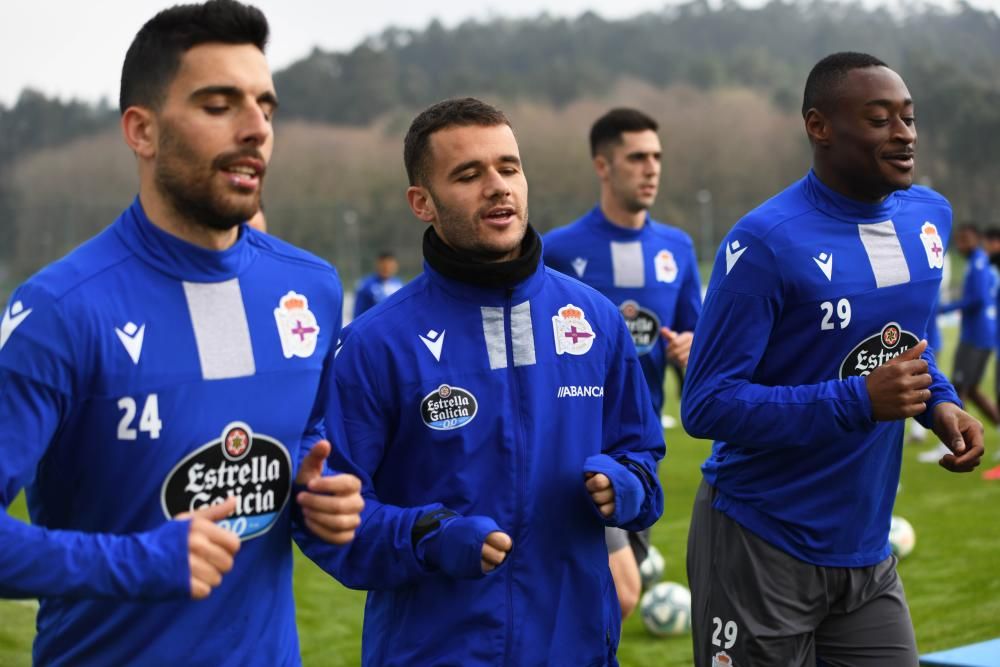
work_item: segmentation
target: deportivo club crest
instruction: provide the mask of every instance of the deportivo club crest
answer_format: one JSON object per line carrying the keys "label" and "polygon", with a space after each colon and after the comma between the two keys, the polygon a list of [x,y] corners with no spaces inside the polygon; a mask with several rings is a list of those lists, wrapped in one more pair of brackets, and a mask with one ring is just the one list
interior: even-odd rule
{"label": "deportivo club crest", "polygon": [[847,356],[842,363],[840,371],[840,379],[852,376],[866,376],[879,367],[916,345],[919,341],[916,335],[908,331],[903,330],[898,323],[890,322],[885,325],[880,332],[872,335],[860,342]]}
{"label": "deportivo club crest", "polygon": [[558,355],[564,354],[579,355],[586,354],[591,348],[595,339],[596,335],[591,326],[586,320],[582,309],[571,304],[568,304],[558,310],[558,315],[552,317],[555,340],[556,351]]}
{"label": "deportivo club crest", "polygon": [[935,225],[928,221],[922,224],[920,237],[926,252],[930,268],[943,268],[944,245]]}
{"label": "deportivo club crest", "polygon": [[642,355],[647,354],[655,347],[660,334],[660,323],[654,311],[642,307],[635,300],[627,300],[620,305],[619,309],[626,323],[636,348],[637,354]]}
{"label": "deportivo club crest", "polygon": [[673,255],[669,250],[663,249],[656,254],[654,261],[656,280],[660,282],[671,283],[675,281],[678,273],[678,269],[677,264]]}
{"label": "deportivo club crest", "polygon": [[279,307],[275,308],[274,312],[284,357],[288,358],[297,357],[306,358],[314,354],[320,329],[314,314],[308,309],[308,299],[304,296],[293,291],[290,291],[279,300]]}
{"label": "deportivo club crest", "polygon": [[250,427],[242,422],[233,422],[226,426],[220,436],[192,451],[169,472],[161,487],[161,506],[167,518],[224,502],[228,497],[235,497],[238,504],[233,515],[218,523],[245,540],[258,536],[270,530],[290,497],[292,475],[291,458],[288,451],[282,443],[268,436],[253,433]]}

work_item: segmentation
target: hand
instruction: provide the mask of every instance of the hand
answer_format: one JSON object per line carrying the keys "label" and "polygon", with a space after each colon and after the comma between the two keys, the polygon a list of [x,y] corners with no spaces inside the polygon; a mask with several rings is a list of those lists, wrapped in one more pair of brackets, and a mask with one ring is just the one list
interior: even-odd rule
{"label": "hand", "polygon": [[225,502],[192,512],[186,512],[175,516],[176,520],[190,520],[188,547],[191,597],[196,600],[207,598],[212,590],[221,584],[222,577],[232,569],[234,556],[240,547],[240,539],[236,534],[215,524],[229,516],[236,510],[236,497],[229,497]]}
{"label": "hand", "polygon": [[329,441],[321,440],[314,445],[300,466],[295,482],[309,490],[297,493],[296,500],[301,507],[307,528],[318,537],[331,544],[346,544],[354,538],[355,530],[361,523],[360,514],[365,505],[361,495],[361,482],[355,475],[346,474],[323,476],[324,464],[332,449]]}
{"label": "hand", "polygon": [[927,347],[927,340],[922,340],[915,346],[873,371],[866,379],[866,386],[872,407],[872,418],[877,421],[891,421],[916,416],[926,410],[926,403],[931,397],[930,386],[932,382],[927,362],[919,357]]}
{"label": "hand", "polygon": [[667,347],[666,354],[668,359],[676,363],[682,368],[686,368],[693,339],[693,332],[675,332],[667,327],[661,327],[661,336],[667,341]]}
{"label": "hand", "polygon": [[502,564],[512,547],[512,540],[505,532],[495,531],[488,534],[482,548],[481,566],[484,573],[488,573],[495,569]]}
{"label": "hand", "polygon": [[980,422],[953,403],[940,403],[934,407],[934,432],[953,453],[944,455],[939,461],[939,465],[952,472],[970,472],[979,465],[984,452],[984,429]]}
{"label": "hand", "polygon": [[587,490],[602,516],[606,518],[610,517],[614,513],[615,507],[615,500],[614,489],[609,478],[602,473],[597,473],[587,472],[585,474]]}

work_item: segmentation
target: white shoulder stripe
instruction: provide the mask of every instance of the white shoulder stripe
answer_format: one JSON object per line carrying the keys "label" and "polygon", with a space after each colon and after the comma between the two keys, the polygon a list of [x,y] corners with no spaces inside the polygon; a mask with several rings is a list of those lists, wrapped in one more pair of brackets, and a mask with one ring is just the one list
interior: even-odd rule
{"label": "white shoulder stripe", "polygon": [[888,220],[880,223],[858,225],[859,234],[869,259],[878,289],[910,282],[910,274],[907,263],[892,221]]}

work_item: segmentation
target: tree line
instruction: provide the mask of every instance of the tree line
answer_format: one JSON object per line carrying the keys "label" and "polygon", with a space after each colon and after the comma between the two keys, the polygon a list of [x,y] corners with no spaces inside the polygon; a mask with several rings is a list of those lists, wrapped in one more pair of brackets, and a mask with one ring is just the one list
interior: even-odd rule
{"label": "tree line", "polygon": [[[836,50],[871,51],[903,75],[916,101],[919,134],[919,176],[952,199],[957,218],[998,223],[996,186],[1000,176],[1000,18],[962,3],[952,12],[919,5],[895,12],[821,0],[775,1],[754,10],[729,1],[713,8],[704,0],[695,1],[623,20],[606,20],[591,12],[569,20],[543,15],[531,19],[470,21],[449,29],[434,21],[422,30],[387,29],[346,52],[314,51],[274,76],[282,105],[277,125],[277,151],[265,195],[273,230],[340,263],[349,280],[365,267],[361,260],[382,248],[396,248],[409,272],[419,271],[419,225],[411,222],[402,194],[401,138],[411,117],[421,108],[444,97],[473,94],[500,105],[509,113],[520,138],[529,175],[532,222],[542,231],[583,214],[597,196],[584,139],[590,122],[611,105],[635,104],[660,120],[665,151],[663,193],[653,213],[688,230],[705,249],[711,248],[741,213],[772,194],[806,168],[809,157],[798,110],[805,75],[817,59]],[[117,112],[107,105],[52,99],[27,90],[11,108],[0,107],[0,262],[18,280],[104,226],[135,192],[134,164],[115,132]]]}

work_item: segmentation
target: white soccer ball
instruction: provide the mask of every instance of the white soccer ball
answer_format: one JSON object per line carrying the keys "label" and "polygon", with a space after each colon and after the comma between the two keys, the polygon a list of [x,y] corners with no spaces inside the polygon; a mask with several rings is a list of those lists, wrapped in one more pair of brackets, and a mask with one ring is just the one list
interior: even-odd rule
{"label": "white soccer ball", "polygon": [[690,591],[682,585],[674,582],[662,582],[655,585],[642,596],[640,603],[640,611],[646,629],[655,636],[672,636],[689,633],[691,625],[691,600]]}
{"label": "white soccer ball", "polygon": [[914,530],[912,526],[906,519],[894,515],[891,520],[889,535],[889,542],[893,553],[899,559],[903,559],[911,553],[915,545],[916,538]]}
{"label": "white soccer ball", "polygon": [[639,566],[642,586],[643,590],[648,589],[660,580],[663,575],[665,567],[665,561],[660,551],[654,546],[650,544],[646,557]]}

